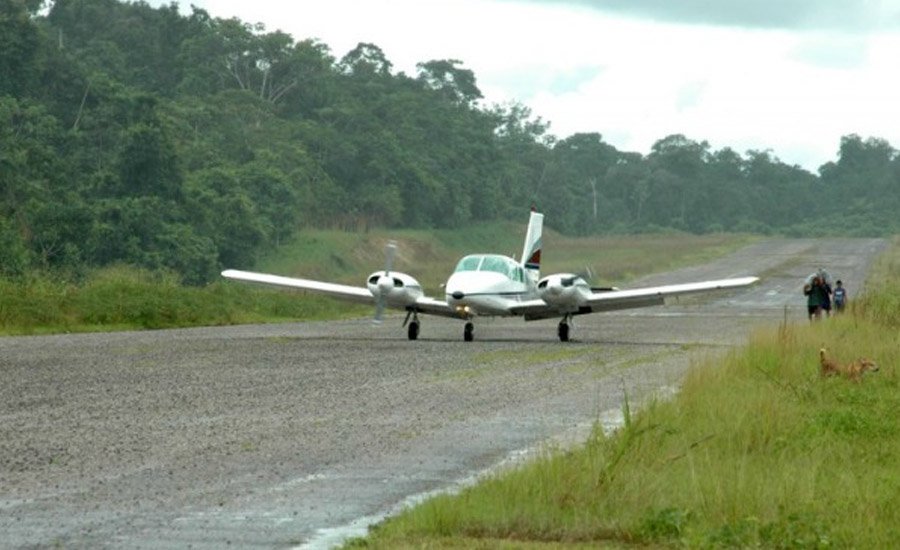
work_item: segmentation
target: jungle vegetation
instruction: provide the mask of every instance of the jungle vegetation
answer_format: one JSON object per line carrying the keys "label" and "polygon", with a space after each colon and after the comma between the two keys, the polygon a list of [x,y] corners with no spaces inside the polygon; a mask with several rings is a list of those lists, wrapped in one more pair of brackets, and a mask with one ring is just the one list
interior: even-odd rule
{"label": "jungle vegetation", "polygon": [[748,232],[794,235],[883,235],[900,229],[900,157],[884,139],[848,134],[836,144],[837,158],[814,173],[780,161],[773,151],[713,150],[705,140],[678,135],[661,136],[647,155],[615,149],[597,132],[554,137],[547,122],[521,103],[485,105],[474,73],[456,59],[423,60],[412,75],[396,71],[377,44],[363,43],[339,57],[326,44],[234,19],[217,18],[198,8],[181,15],[175,5],[156,7],[116,0],[0,0],[0,277],[14,279],[48,271],[74,281],[96,267],[123,264],[175,274],[184,284],[202,284],[214,279],[222,266],[248,268],[263,254],[313,228],[366,231],[371,228],[454,229],[476,222],[519,220],[533,203],[547,213],[547,225],[568,236],[676,231],[695,233]]}

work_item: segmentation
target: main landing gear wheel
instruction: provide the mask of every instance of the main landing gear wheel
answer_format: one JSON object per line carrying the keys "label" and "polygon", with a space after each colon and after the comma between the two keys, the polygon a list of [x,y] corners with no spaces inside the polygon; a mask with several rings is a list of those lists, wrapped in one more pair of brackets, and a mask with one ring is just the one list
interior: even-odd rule
{"label": "main landing gear wheel", "polygon": [[408,326],[408,340],[417,340],[419,333],[419,321],[412,321]]}
{"label": "main landing gear wheel", "polygon": [[474,325],[470,322],[466,322],[464,329],[464,341],[468,342],[473,341],[474,337],[473,333],[474,331]]}
{"label": "main landing gear wheel", "polygon": [[569,324],[563,321],[558,324],[558,337],[561,342],[569,342]]}

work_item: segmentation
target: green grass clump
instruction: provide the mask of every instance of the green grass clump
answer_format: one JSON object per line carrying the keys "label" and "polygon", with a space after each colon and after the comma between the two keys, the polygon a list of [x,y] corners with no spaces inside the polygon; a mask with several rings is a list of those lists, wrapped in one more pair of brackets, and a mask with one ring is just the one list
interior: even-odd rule
{"label": "green grass clump", "polygon": [[[900,385],[896,314],[872,305],[897,303],[897,275],[889,275],[878,285],[870,285],[870,292],[852,312],[820,323],[780,326],[755,333],[747,347],[693,366],[672,400],[651,402],[633,415],[625,408],[625,426],[608,436],[597,427],[582,449],[546,451],[540,459],[508,472],[494,475],[456,495],[438,496],[375,527],[369,538],[349,543],[377,548],[412,547],[453,547],[447,541],[476,541],[487,546],[503,542],[564,547],[590,544],[705,547],[821,548],[832,547],[889,548],[900,538]],[[865,354],[882,367],[856,383],[843,378],[820,378],[818,352],[822,347],[843,363]]]}
{"label": "green grass clump", "polygon": [[336,305],[334,300],[319,296],[299,296],[293,293],[221,281],[202,287],[183,286],[172,274],[156,273],[125,266],[117,266],[99,270],[89,275],[83,283],[76,284],[47,276],[35,276],[23,281],[0,280],[0,334],[24,334],[172,328],[203,325],[221,325],[256,322],[273,322],[302,319],[318,319],[365,315],[370,309],[343,304]]}
{"label": "green grass clump", "polygon": [[878,323],[900,329],[900,236],[893,238],[893,245],[890,250],[879,258],[867,282],[868,292],[858,301],[852,304],[857,315]]}

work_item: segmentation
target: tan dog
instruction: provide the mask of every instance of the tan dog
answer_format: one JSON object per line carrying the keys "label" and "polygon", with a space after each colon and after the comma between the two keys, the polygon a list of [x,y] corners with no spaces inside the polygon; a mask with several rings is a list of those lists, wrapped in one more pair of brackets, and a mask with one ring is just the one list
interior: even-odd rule
{"label": "tan dog", "polygon": [[820,349],[820,373],[822,377],[839,375],[843,375],[850,380],[859,381],[863,373],[867,371],[875,372],[879,370],[878,364],[869,359],[861,357],[846,365],[842,365],[832,359],[826,358],[826,348]]}

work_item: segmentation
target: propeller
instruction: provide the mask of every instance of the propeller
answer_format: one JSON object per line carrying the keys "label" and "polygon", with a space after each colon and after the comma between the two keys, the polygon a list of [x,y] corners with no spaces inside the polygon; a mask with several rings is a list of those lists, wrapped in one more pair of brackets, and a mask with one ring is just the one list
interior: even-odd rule
{"label": "propeller", "polygon": [[396,254],[397,244],[395,240],[389,240],[385,247],[385,265],[384,274],[379,277],[377,282],[378,292],[376,298],[376,308],[373,322],[377,324],[381,323],[385,305],[385,295],[393,288],[394,284],[393,280],[390,275],[391,268]]}
{"label": "propeller", "polygon": [[620,290],[616,287],[612,286],[595,286],[592,282],[595,276],[595,274],[590,266],[585,266],[584,270],[579,274],[590,286],[592,292],[602,292],[615,291]]}
{"label": "propeller", "polygon": [[573,285],[578,278],[580,278],[589,283],[593,278],[594,274],[590,266],[586,266],[583,270],[568,277],[561,278],[560,282],[562,287],[569,287]]}

